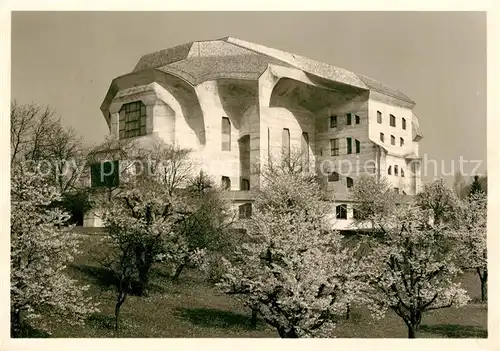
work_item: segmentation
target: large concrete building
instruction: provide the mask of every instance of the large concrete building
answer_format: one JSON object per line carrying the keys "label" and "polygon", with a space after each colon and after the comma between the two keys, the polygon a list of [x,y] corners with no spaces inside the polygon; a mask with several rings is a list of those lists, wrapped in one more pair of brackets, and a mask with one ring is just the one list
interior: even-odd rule
{"label": "large concrete building", "polygon": [[[327,193],[334,194],[337,207],[336,227],[347,228],[353,215],[348,191],[360,176],[367,173],[386,176],[398,191],[410,195],[417,193],[420,185],[418,147],[421,137],[417,116],[412,112],[415,102],[401,92],[367,77],[331,65],[231,37],[221,39],[188,43],[143,56],[132,72],[114,79],[100,108],[114,138],[144,140],[154,136],[193,150],[193,156],[200,161],[203,169],[232,190],[235,203],[241,205],[251,202],[251,190],[258,188],[261,182],[259,167],[269,157],[297,147],[304,153],[306,162],[321,171]],[[87,217],[86,225],[95,225],[94,221]]]}

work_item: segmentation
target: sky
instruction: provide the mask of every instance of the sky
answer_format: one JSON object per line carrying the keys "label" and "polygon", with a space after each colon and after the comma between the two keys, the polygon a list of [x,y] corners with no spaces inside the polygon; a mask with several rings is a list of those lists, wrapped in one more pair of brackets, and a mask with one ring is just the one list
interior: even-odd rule
{"label": "sky", "polygon": [[416,102],[414,112],[418,116],[424,137],[420,143],[420,155],[428,160],[437,160],[437,170],[429,163],[427,174],[423,174],[424,182],[440,176],[449,181],[459,168],[459,158],[469,161],[463,168],[466,175],[474,172],[486,174],[486,14],[481,12],[325,12],[13,12],[11,24],[11,97],[22,103],[33,102],[53,107],[64,124],[77,130],[88,144],[95,144],[103,140],[108,131],[104,118],[99,109],[112,80],[116,77],[131,72],[142,55],[191,41],[213,39],[230,36],[301,55],[369,76],[402,91]]}

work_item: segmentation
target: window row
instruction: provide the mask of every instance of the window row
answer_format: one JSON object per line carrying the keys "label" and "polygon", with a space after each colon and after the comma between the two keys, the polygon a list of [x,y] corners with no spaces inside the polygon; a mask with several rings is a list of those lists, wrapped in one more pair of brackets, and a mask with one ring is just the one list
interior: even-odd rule
{"label": "window row", "polygon": [[400,168],[396,165],[395,165],[393,169],[391,165],[388,168],[388,172],[387,170],[388,175],[393,175],[393,170],[394,168],[394,174],[395,176],[399,176],[399,173],[403,178],[405,175],[404,170],[403,168],[399,169]]}
{"label": "window row", "polygon": [[[354,144],[353,142],[353,138],[348,137],[347,139],[346,137],[346,153],[348,154],[352,154],[353,152],[353,144],[355,148],[355,153],[360,153],[360,147],[361,149],[360,141],[356,139],[354,139]],[[339,154],[339,139],[337,138],[335,139],[330,139],[330,144],[331,156],[338,156]]]}
{"label": "window row", "polygon": [[[390,114],[389,117],[389,123],[391,127],[396,127],[396,117],[392,114]],[[384,123],[383,122],[382,112],[381,111],[377,111],[377,122],[380,124]],[[406,125],[406,119],[404,118],[402,118],[401,123],[402,129],[405,130],[406,130],[407,126]]]}
{"label": "window row", "polygon": [[[231,182],[230,178],[226,176],[222,176],[221,181],[222,187],[227,190],[230,190],[231,188]],[[251,190],[250,189],[250,182],[248,179],[242,178],[240,181],[240,190],[245,191]]]}
{"label": "window row", "polygon": [[[328,174],[328,182],[335,182],[340,181],[340,177],[339,173],[335,172],[332,172]],[[346,177],[346,180],[347,188],[352,188],[354,184],[354,182],[353,178],[349,177]]]}
{"label": "window row", "polygon": [[[380,141],[383,143],[385,143],[385,134],[381,132],[380,133]],[[391,135],[391,145],[396,145],[396,137],[393,135]],[[399,144],[400,147],[403,147],[404,145],[404,138],[400,137]]]}
{"label": "window row", "polygon": [[[360,116],[352,113],[348,113],[345,115],[346,125],[360,124]],[[329,117],[329,126],[332,130],[332,128],[337,128],[339,124],[339,116],[335,115],[333,115]]]}

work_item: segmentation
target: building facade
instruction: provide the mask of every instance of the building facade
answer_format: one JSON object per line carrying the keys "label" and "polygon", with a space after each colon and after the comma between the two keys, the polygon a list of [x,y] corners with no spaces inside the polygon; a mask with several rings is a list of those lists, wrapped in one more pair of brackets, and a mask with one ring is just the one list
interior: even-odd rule
{"label": "building facade", "polygon": [[[289,53],[229,37],[224,39],[188,43],[143,56],[132,72],[114,79],[100,108],[113,138],[141,141],[156,137],[173,144],[192,149],[194,158],[206,172],[232,190],[235,203],[243,209],[248,209],[252,190],[259,188],[261,181],[260,168],[268,158],[295,149],[301,150],[307,163],[320,172],[327,194],[334,194],[337,207],[335,227],[347,229],[354,214],[348,191],[362,174],[375,174],[387,177],[397,191],[409,195],[417,193],[420,187],[418,146],[421,136],[417,117],[412,111],[415,104],[409,97],[399,91],[374,80],[334,66]],[[85,225],[97,225],[89,216]]]}

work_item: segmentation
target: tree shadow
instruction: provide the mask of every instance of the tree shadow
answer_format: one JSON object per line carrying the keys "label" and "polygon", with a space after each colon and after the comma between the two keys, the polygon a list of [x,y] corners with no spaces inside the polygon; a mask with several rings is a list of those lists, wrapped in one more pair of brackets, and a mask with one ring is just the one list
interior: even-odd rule
{"label": "tree shadow", "polygon": [[111,289],[117,287],[118,281],[114,275],[113,275],[112,271],[106,268],[102,267],[92,266],[83,264],[79,265],[72,264],[70,267],[75,270],[84,274],[88,277],[92,279],[93,283],[97,285],[103,289]]}
{"label": "tree shadow", "polygon": [[487,338],[488,334],[487,330],[477,326],[460,325],[452,324],[439,324],[435,325],[421,325],[419,329],[424,332],[443,335],[449,338]]}
{"label": "tree shadow", "polygon": [[[195,325],[210,328],[228,328],[235,327],[250,330],[254,329],[251,325],[251,313],[243,314],[208,308],[176,308],[176,314],[182,318],[186,319]],[[257,319],[257,328],[264,323],[261,320]]]}
{"label": "tree shadow", "polygon": [[98,328],[109,329],[114,329],[115,325],[115,320],[114,316],[110,316],[96,313],[94,313],[87,318],[87,325]]}
{"label": "tree shadow", "polygon": [[47,338],[51,337],[51,335],[45,331],[35,328],[25,321],[21,326],[18,335],[13,335],[12,330],[11,333],[11,337],[16,338]]}

